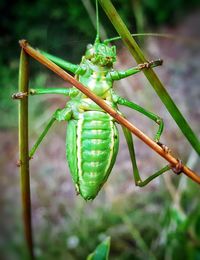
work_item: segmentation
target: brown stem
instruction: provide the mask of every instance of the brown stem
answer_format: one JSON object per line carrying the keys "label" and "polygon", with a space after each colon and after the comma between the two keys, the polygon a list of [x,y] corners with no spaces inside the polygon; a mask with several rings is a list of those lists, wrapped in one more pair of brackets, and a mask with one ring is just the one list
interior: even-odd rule
{"label": "brown stem", "polygon": [[[19,107],[19,155],[21,183],[21,187],[22,205],[23,209],[24,229],[26,240],[28,247],[30,258],[34,260],[33,245],[32,233],[31,218],[31,206],[30,185],[29,168],[28,135],[28,95],[24,95],[20,100]],[[20,57],[19,74],[19,93],[28,93],[29,71],[29,57],[26,52],[22,48]]]}
{"label": "brown stem", "polygon": [[[20,43],[21,47],[31,56],[38,61],[60,76],[60,77],[69,82],[78,89],[91,99],[114,118],[119,123],[124,126],[130,131],[134,134],[151,148],[157,153],[169,162],[172,167],[174,167],[181,162],[178,160],[169,153],[166,153],[161,147],[161,146],[147,136],[141,131],[132,124],[126,119],[119,114],[100,98],[93,93],[82,84],[69,74],[54,63],[53,62],[49,60],[40,53],[31,47],[26,40],[21,40]],[[182,172],[183,172],[189,177],[195,181],[200,184],[200,176],[199,176],[185,165],[183,165],[182,168]]]}

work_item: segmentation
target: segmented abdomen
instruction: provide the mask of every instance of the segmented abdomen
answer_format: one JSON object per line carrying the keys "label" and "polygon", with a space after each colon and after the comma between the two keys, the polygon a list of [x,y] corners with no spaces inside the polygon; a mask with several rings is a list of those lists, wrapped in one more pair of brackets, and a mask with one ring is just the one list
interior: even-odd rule
{"label": "segmented abdomen", "polygon": [[70,120],[67,131],[67,157],[73,180],[76,184],[77,190],[81,195],[86,200],[95,198],[98,192],[107,179],[111,171],[115,161],[118,150],[118,132],[112,118],[106,113],[98,111],[88,111],[83,113],[79,114],[79,120]]}

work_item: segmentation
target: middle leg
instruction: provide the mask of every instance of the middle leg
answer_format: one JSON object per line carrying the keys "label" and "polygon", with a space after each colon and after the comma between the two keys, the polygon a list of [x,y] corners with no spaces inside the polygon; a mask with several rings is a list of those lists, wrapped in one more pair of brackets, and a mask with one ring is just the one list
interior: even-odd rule
{"label": "middle leg", "polygon": [[161,135],[163,131],[164,127],[164,123],[162,119],[157,115],[151,112],[136,104],[130,101],[126,100],[126,99],[116,95],[115,93],[114,96],[114,100],[115,100],[117,104],[126,106],[139,112],[146,116],[152,120],[157,124],[158,124],[159,128],[158,128],[157,132],[154,137],[154,141],[158,143]]}

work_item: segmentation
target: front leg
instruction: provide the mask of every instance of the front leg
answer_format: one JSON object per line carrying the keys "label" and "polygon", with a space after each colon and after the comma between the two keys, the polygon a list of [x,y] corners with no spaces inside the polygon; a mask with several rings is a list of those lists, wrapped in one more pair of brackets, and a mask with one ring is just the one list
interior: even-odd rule
{"label": "front leg", "polygon": [[73,64],[58,57],[53,55],[41,50],[38,51],[47,58],[52,61],[56,64],[64,69],[69,71],[73,73],[76,73],[74,72],[78,69],[79,65]]}
{"label": "front leg", "polygon": [[41,54],[42,54],[47,58],[62,68],[75,74],[78,75],[84,74],[86,70],[87,69],[82,66],[75,64],[71,63],[53,55],[43,51],[39,50]]}
{"label": "front leg", "polygon": [[163,61],[159,59],[159,60],[152,61],[143,63],[142,64],[138,64],[138,66],[134,67],[124,71],[112,71],[108,74],[111,80],[120,80],[124,78],[128,77],[137,73],[143,70],[144,69],[152,68],[158,66],[162,65]]}

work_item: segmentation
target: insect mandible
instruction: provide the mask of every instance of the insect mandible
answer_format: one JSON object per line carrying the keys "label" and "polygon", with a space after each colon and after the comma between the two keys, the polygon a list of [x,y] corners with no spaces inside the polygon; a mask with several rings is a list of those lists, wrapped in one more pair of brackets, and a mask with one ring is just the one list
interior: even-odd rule
{"label": "insect mandible", "polygon": [[[71,97],[63,109],[57,109],[52,116],[49,122],[31,150],[29,156],[32,157],[48,131],[55,121],[68,121],[67,131],[66,153],[71,175],[77,191],[85,200],[90,200],[95,198],[101,188],[108,178],[115,162],[118,151],[119,143],[119,136],[115,120],[94,102],[73,86],[72,88],[40,88],[30,90],[30,95],[53,94],[60,94]],[[97,20],[97,33],[94,44],[89,44],[80,64],[78,65],[65,61],[50,54],[40,51],[43,55],[64,69],[73,73],[80,82],[99,97],[100,97],[111,107],[116,111],[120,113],[118,105],[126,106],[139,112],[146,116],[158,124],[158,130],[153,140],[166,149],[159,141],[164,126],[163,121],[160,117],[138,105],[119,96],[114,92],[113,87],[114,81],[123,79],[137,73],[146,68],[158,66],[162,64],[161,60],[144,63],[124,71],[118,71],[113,68],[113,65],[116,60],[116,46],[110,46],[108,40],[101,42],[99,35],[98,5],[96,0]],[[125,137],[127,142],[133,168],[133,173],[136,185],[141,186],[145,185],[158,176],[170,169],[170,166],[166,166],[150,176],[142,182],[137,166],[131,132],[122,126]],[[177,168],[176,171],[181,171]]]}

